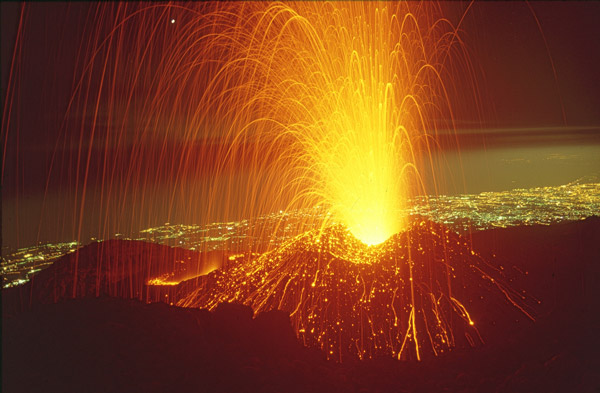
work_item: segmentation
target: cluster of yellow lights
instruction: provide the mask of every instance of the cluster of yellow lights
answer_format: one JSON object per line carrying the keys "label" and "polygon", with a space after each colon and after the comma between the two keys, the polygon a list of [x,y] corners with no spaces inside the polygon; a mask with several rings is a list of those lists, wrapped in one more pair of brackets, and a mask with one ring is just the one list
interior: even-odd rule
{"label": "cluster of yellow lights", "polygon": [[172,274],[166,274],[149,280],[148,279],[147,285],[152,286],[173,286],[178,285],[180,281],[174,280],[172,280],[173,276]]}

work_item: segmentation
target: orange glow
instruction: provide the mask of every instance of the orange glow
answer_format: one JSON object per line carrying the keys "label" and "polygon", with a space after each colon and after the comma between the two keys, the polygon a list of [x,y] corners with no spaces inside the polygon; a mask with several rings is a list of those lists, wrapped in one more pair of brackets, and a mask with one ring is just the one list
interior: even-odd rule
{"label": "orange glow", "polygon": [[154,286],[174,286],[179,284],[179,282],[177,281],[169,281],[164,277],[160,277],[158,278],[150,279],[147,283],[147,285]]}
{"label": "orange glow", "polygon": [[[508,287],[493,280],[481,258],[471,251],[464,239],[439,226],[405,216],[408,197],[437,193],[437,162],[432,153],[443,134],[453,136],[455,125],[448,90],[457,71],[468,76],[472,71],[456,27],[442,15],[441,5],[433,2],[308,2],[282,3],[249,2],[133,5],[127,2],[98,6],[98,18],[109,21],[107,36],[100,27],[83,54],[81,72],[65,118],[64,133],[76,141],[60,140],[56,146],[78,146],[53,161],[53,169],[76,162],[77,176],[72,176],[78,200],[73,221],[80,241],[91,167],[98,171],[98,195],[103,211],[100,232],[120,223],[124,216],[142,226],[157,208],[197,224],[232,221],[232,216],[263,217],[281,209],[275,229],[248,225],[248,244],[235,244],[245,253],[206,261],[205,269],[194,272],[199,287],[177,305],[213,309],[221,302],[234,301],[249,305],[257,312],[279,309],[290,313],[295,330],[304,344],[321,348],[329,357],[341,360],[349,354],[364,359],[384,354],[403,359],[420,359],[452,349],[465,335],[472,346],[478,333],[456,280],[457,271],[496,285],[513,304],[528,312]],[[296,236],[280,247],[255,250],[251,239],[266,238],[285,226],[288,211],[317,211],[288,232]],[[206,245],[232,239],[206,231],[197,231]],[[148,285],[178,285],[172,274],[148,280]],[[432,177],[433,190],[426,189],[425,174]],[[73,292],[76,296],[77,262],[76,258]],[[107,147],[97,158],[96,146]],[[155,196],[166,189],[164,199]],[[134,45],[124,44],[135,37]]]}
{"label": "orange glow", "polygon": [[[57,146],[78,146],[69,152],[56,151],[50,170],[76,190],[76,203],[65,211],[65,216],[73,216],[74,238],[81,241],[84,217],[92,208],[86,197],[90,192],[101,204],[100,237],[109,238],[124,220],[142,228],[156,226],[152,212],[198,225],[264,216],[279,210],[285,212],[322,207],[324,214],[307,218],[293,230],[295,234],[333,224],[344,224],[354,236],[369,246],[379,244],[406,227],[406,200],[413,195],[437,194],[436,168],[443,164],[431,154],[448,134],[452,145],[455,125],[450,93],[456,90],[455,76],[460,68],[461,80],[472,81],[473,71],[455,25],[443,16],[442,4],[433,2],[220,2],[196,4],[159,3],[150,5],[124,2],[97,6],[97,29],[82,50],[73,90]],[[64,175],[60,168],[78,162],[76,177]],[[260,230],[250,236],[270,236],[269,230]],[[460,86],[469,92],[474,86]]]}
{"label": "orange glow", "polygon": [[341,361],[349,356],[363,359],[381,355],[417,360],[447,352],[457,346],[476,346],[484,343],[465,304],[472,304],[472,294],[485,293],[498,299],[506,297],[524,310],[528,308],[526,297],[516,291],[500,292],[496,287],[501,280],[493,268],[469,248],[464,238],[439,225],[420,220],[409,221],[408,229],[379,245],[370,247],[359,241],[344,227],[338,226],[307,232],[289,241],[280,247],[255,259],[241,261],[202,278],[193,292],[178,302],[178,306],[214,309],[220,302],[238,302],[251,306],[256,313],[277,309],[289,312],[292,323],[303,343],[323,349],[329,358]]}
{"label": "orange glow", "polygon": [[[251,26],[239,26],[240,44],[231,42],[233,57],[224,63],[223,72],[214,82],[228,92],[224,98],[228,105],[215,109],[241,108],[230,126],[231,150],[245,149],[246,145],[237,142],[257,138],[267,143],[267,151],[279,152],[265,170],[272,189],[278,191],[272,196],[303,206],[324,205],[330,214],[324,221],[342,223],[360,240],[369,245],[380,244],[405,226],[402,212],[407,196],[419,188],[419,168],[423,165],[414,151],[428,149],[429,138],[440,128],[447,128],[452,118],[439,68],[443,66],[452,37],[452,27],[445,19],[434,19],[435,30],[430,26],[435,7],[419,6],[405,3],[301,2],[287,5],[276,3],[255,10],[249,6],[237,18],[257,21]],[[235,84],[229,82],[235,73]],[[218,35],[215,44],[224,38]]]}
{"label": "orange glow", "polygon": [[[247,197],[239,202],[247,218],[268,212],[278,205],[285,210],[321,206],[329,213],[325,216],[307,218],[304,230],[334,223],[343,223],[356,238],[368,245],[380,244],[405,226],[404,208],[408,197],[423,191],[420,171],[426,166],[434,166],[429,153],[439,130],[453,129],[453,116],[445,86],[451,49],[458,44],[452,24],[440,16],[440,5],[399,2],[296,2],[288,4],[273,3],[215,4],[213,13],[200,16],[184,27],[190,33],[175,44],[176,52],[184,56],[184,64],[193,63],[195,83],[202,87],[189,94],[171,75],[188,75],[190,69],[170,70],[160,78],[161,95],[175,94],[174,102],[193,102],[195,111],[189,114],[185,126],[185,138],[194,142],[202,131],[202,138],[220,140],[222,145],[209,197],[211,212],[224,209],[217,200],[238,204],[240,189]],[[238,166],[246,166],[250,174],[247,178],[219,184],[218,176]],[[162,100],[150,103],[150,112],[161,117],[171,118]]]}
{"label": "orange glow", "polygon": [[[247,218],[275,211],[322,207],[324,215],[306,217],[295,239],[252,260],[231,261],[235,268],[225,268],[198,279],[205,284],[179,305],[213,308],[222,301],[239,301],[252,306],[256,312],[272,309],[289,310],[299,335],[308,345],[319,346],[331,357],[342,357],[341,335],[359,358],[367,358],[383,351],[394,356],[421,359],[424,353],[439,353],[455,346],[448,308],[472,325],[466,309],[452,294],[448,268],[440,269],[415,251],[412,237],[428,229],[409,224],[403,213],[408,197],[425,192],[421,172],[436,173],[432,153],[440,130],[454,130],[454,119],[446,88],[455,52],[462,54],[455,27],[443,16],[438,3],[380,2],[350,2],[238,3],[210,3],[211,12],[196,12],[186,6],[172,8],[182,13],[175,25],[182,33],[162,51],[151,46],[158,65],[148,77],[155,82],[152,98],[144,103],[142,112],[149,117],[142,128],[159,140],[167,140],[175,134],[191,146],[198,140],[215,146],[215,154],[207,158],[191,149],[170,158],[180,166],[167,174],[177,179],[207,170],[212,176],[197,188],[206,193],[207,209],[194,214],[193,203],[186,211],[193,217],[211,217],[234,208],[241,209]],[[446,234],[438,231],[430,235],[437,247],[445,247]],[[132,72],[136,79],[144,63],[135,57]],[[149,23],[137,27],[144,37],[156,27]],[[241,168],[248,174],[244,177],[223,177]],[[141,9],[140,14],[152,16],[159,5]],[[334,316],[327,311],[337,306],[344,315]],[[442,275],[432,283],[429,273]],[[468,257],[461,244],[458,254]],[[186,194],[193,201],[195,192]]]}

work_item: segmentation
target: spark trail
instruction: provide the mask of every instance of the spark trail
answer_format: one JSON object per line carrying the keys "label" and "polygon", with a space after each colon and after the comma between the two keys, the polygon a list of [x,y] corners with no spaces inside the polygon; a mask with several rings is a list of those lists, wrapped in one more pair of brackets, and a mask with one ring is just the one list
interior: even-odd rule
{"label": "spark trail", "polygon": [[[477,96],[472,67],[455,25],[445,18],[440,3],[380,2],[213,2],[190,4],[109,3],[95,5],[87,38],[82,43],[74,88],[51,162],[47,185],[56,182],[75,192],[64,216],[79,243],[92,198],[99,200],[98,234],[105,238],[127,226],[149,227],[157,211],[198,224],[260,216],[270,213],[322,207],[329,214],[307,218],[297,228],[297,237],[257,258],[210,274],[181,305],[213,308],[217,302],[237,299],[260,311],[275,308],[289,310],[301,339],[340,359],[348,353],[364,358],[383,353],[420,359],[424,353],[437,354],[456,346],[455,317],[464,325],[464,337],[473,345],[479,337],[460,287],[461,273],[487,279],[488,273],[464,242],[440,227],[411,223],[404,215],[408,198],[418,195],[438,195],[436,172],[441,160],[434,155],[438,145],[455,144],[454,106],[450,98],[460,81],[471,81],[460,88]],[[73,296],[77,295],[78,253],[73,268]],[[426,172],[434,178],[429,182],[422,178]],[[263,231],[248,236],[269,236]]]}
{"label": "spark trail", "polygon": [[[440,142],[454,144],[454,107],[467,105],[462,102],[451,105],[450,96],[462,79],[475,85],[471,64],[455,27],[444,15],[439,3],[381,2],[347,2],[239,3],[211,2],[196,5],[116,3],[97,5],[89,40],[83,47],[74,90],[52,161],[48,183],[60,182],[74,189],[72,208],[66,208],[64,217],[71,217],[74,238],[80,239],[84,221],[92,208],[86,199],[100,201],[97,235],[105,238],[114,233],[132,232],[127,226],[143,228],[155,225],[152,212],[196,224],[237,220],[271,213],[323,206],[330,215],[307,219],[297,233],[340,221],[361,241],[371,245],[381,243],[404,227],[406,199],[415,195],[438,195],[436,169],[443,162],[433,154]],[[72,175],[64,170],[76,162],[78,168]],[[61,144],[79,148],[61,153]],[[433,180],[425,182],[422,173],[432,173]]]}
{"label": "spark trail", "polygon": [[513,304],[529,317],[535,304],[530,298],[510,288],[502,279],[501,274],[470,248],[466,239],[438,224],[416,219],[410,222],[408,229],[377,246],[367,246],[358,240],[344,226],[329,227],[322,231],[314,230],[290,240],[280,247],[257,258],[236,263],[194,281],[197,289],[179,302],[180,306],[214,309],[221,302],[239,302],[250,306],[257,312],[279,309],[290,313],[293,325],[304,345],[320,347],[331,358],[341,361],[350,357],[367,358],[384,355],[405,359],[420,359],[441,354],[459,346],[475,346],[484,342],[477,329],[476,316],[470,316],[469,307],[482,295],[494,294]]}

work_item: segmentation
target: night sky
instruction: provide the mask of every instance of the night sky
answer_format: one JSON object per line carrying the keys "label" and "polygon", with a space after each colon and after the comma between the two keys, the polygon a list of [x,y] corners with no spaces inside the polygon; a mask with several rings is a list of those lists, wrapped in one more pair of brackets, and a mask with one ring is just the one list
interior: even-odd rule
{"label": "night sky", "polygon": [[[471,192],[563,184],[585,176],[600,176],[600,52],[597,39],[600,35],[600,2],[516,2],[478,2],[471,5],[460,27],[462,40],[477,71],[480,96],[478,109],[456,105],[457,133],[463,157],[463,167],[458,166],[456,148],[447,148],[448,178],[464,172],[465,183],[448,182],[442,192]],[[94,3],[2,3],[2,88],[3,110],[2,136],[4,148],[2,175],[2,247],[16,248],[40,241],[74,240],[78,221],[75,207],[77,198],[72,196],[75,164],[73,150],[88,147],[89,141],[67,133],[77,128],[61,128],[62,122],[89,122],[71,111],[65,116],[85,51],[94,34],[101,36],[107,32],[90,24],[94,16],[109,17],[111,13],[99,14]],[[201,200],[203,195],[185,195],[186,185],[177,185],[178,193],[173,203],[173,193],[152,197],[152,201],[171,200],[169,208],[157,205],[157,209],[115,226],[103,220],[96,188],[100,183],[92,163],[88,196],[81,238],[118,229],[140,230],[140,226],[173,221],[195,221],[187,215],[191,209],[172,207],[178,204],[187,205],[190,198]],[[442,3],[449,19],[456,26],[469,3]],[[12,68],[13,84],[8,84],[20,17],[23,22],[18,57]],[[211,156],[208,144],[200,140],[195,151],[200,155]],[[98,135],[111,131],[111,126],[101,114]],[[167,155],[175,155],[181,141],[171,138]],[[464,102],[460,88],[455,88],[452,102]],[[157,178],[157,185],[149,188],[158,195],[166,185]],[[165,13],[164,24],[184,16]],[[238,218],[239,213],[231,212],[231,217],[204,217],[200,220]],[[144,102],[144,89],[135,93],[135,101]],[[54,161],[53,176],[48,176],[53,155],[59,158]],[[93,145],[91,156],[102,150],[101,146]],[[456,69],[457,77],[452,83],[461,84],[460,70]],[[10,85],[13,90],[7,100],[7,89]],[[169,27],[177,30],[178,22]],[[161,141],[146,141],[150,145]]]}

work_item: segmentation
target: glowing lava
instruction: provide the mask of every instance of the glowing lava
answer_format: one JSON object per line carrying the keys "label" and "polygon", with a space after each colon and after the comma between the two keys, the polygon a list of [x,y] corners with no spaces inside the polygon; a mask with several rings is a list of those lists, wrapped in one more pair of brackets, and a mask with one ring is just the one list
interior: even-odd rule
{"label": "glowing lava", "polygon": [[[101,202],[103,231],[126,220],[142,225],[161,209],[167,217],[184,217],[189,221],[222,222],[221,217],[260,217],[278,210],[289,211],[323,207],[327,213],[317,217],[307,216],[293,233],[305,233],[255,259],[238,261],[197,279],[199,288],[179,305],[212,308],[223,301],[239,301],[252,306],[256,312],[273,309],[289,310],[296,330],[306,344],[320,347],[332,358],[341,359],[349,354],[364,358],[381,354],[420,359],[425,353],[440,354],[463,340],[474,346],[479,338],[465,300],[468,277],[490,278],[484,265],[461,238],[438,226],[411,223],[402,214],[408,196],[437,194],[436,166],[441,165],[434,153],[442,138],[454,136],[454,114],[450,100],[455,74],[468,81],[472,70],[454,25],[442,15],[441,4],[430,2],[310,2],[289,3],[229,2],[178,4],[112,3],[97,5],[92,36],[82,47],[81,67],[57,147],[75,145],[50,165],[56,172],[77,162],[76,174],[58,172],[76,191],[75,237],[80,240],[92,179],[99,179],[96,196]],[[77,295],[78,253],[73,266],[73,296]],[[268,237],[278,228],[248,234],[245,238]],[[478,89],[460,84],[461,97]],[[160,282],[177,282],[171,278],[154,277]],[[251,243],[243,252],[255,252]],[[284,218],[276,226],[286,227]]]}
{"label": "glowing lava", "polygon": [[240,302],[250,306],[257,312],[279,309],[290,313],[293,325],[304,344],[325,350],[329,358],[341,361],[349,357],[368,358],[383,355],[406,359],[418,359],[443,353],[455,347],[476,346],[483,341],[477,329],[476,318],[470,315],[469,307],[484,294],[490,299],[499,298],[503,304],[507,300],[527,314],[526,301],[522,294],[512,290],[503,282],[499,274],[468,246],[467,240],[439,225],[417,220],[411,223],[406,230],[378,246],[367,246],[340,226],[329,227],[322,231],[315,230],[296,237],[280,247],[257,258],[230,265],[195,281],[196,289],[177,305],[213,309],[221,302]]}

